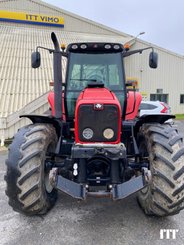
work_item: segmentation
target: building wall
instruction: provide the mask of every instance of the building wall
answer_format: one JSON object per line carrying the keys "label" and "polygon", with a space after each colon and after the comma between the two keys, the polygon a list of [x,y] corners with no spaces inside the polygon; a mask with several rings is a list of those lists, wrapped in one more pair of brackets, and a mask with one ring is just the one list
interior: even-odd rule
{"label": "building wall", "polygon": [[70,13],[66,11],[44,2],[39,0],[6,0],[0,2],[0,9],[5,10],[19,12],[26,12],[26,13],[51,15],[64,17],[65,22],[64,29],[60,31],[70,31],[87,33],[100,34],[112,35],[113,34],[127,37],[127,34],[123,33],[121,33],[110,28],[108,28],[95,22],[89,20]]}
{"label": "building wall", "polygon": [[[149,68],[149,51],[144,51],[142,55],[137,54],[126,58],[125,65],[126,63],[126,76],[132,76],[137,78],[139,82],[140,91],[147,94],[147,100],[150,100],[150,94],[155,94],[157,91],[157,89],[162,89],[164,94],[168,94],[168,102],[171,107],[172,113],[176,114],[177,113],[184,113],[184,104],[180,104],[180,94],[184,94],[184,59],[181,55],[174,54],[158,47],[154,47],[159,56],[158,63],[158,69],[153,69]],[[134,47],[134,49],[147,47],[149,45],[139,42],[137,42]]]}

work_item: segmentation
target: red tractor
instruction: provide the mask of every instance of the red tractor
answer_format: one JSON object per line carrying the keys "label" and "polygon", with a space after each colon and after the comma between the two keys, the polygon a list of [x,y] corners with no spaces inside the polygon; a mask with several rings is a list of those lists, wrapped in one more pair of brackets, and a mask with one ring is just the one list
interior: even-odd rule
{"label": "red tractor", "polygon": [[[32,54],[32,67],[37,69],[40,65],[41,57],[38,49],[43,48],[53,54],[54,86],[54,92],[50,92],[48,98],[51,110],[49,115],[23,115],[31,120],[32,124],[24,127],[19,130],[9,148],[8,158],[6,162],[7,170],[5,177],[7,185],[6,193],[9,198],[9,203],[15,211],[29,215],[44,214],[55,204],[57,197],[57,189],[77,199],[85,199],[89,196],[98,197],[110,197],[114,200],[122,199],[138,191],[138,202],[147,215],[166,216],[175,214],[184,208],[184,149],[182,137],[173,126],[165,122],[175,116],[169,115],[146,115],[139,117],[139,107],[141,100],[141,95],[135,91],[128,91],[126,82],[123,62],[126,57],[150,49],[149,64],[150,68],[157,68],[157,56],[152,47],[130,51],[117,43],[71,43],[66,50],[60,48],[56,35],[52,32],[51,37],[55,49],[40,47]],[[68,58],[65,82],[62,82],[62,57]]]}

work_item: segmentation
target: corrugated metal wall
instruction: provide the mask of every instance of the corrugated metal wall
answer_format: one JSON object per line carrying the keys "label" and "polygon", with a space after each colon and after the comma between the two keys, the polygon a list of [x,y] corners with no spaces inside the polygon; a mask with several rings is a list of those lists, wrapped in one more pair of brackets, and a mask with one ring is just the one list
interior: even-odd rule
{"label": "corrugated metal wall", "polygon": [[1,34],[0,45],[1,49],[0,50],[0,77],[1,81],[0,86],[0,96],[1,100],[0,107],[0,116],[6,116],[18,110],[23,107],[28,103],[37,98],[44,93],[49,90],[49,81],[52,77],[51,64],[51,59],[48,58],[49,54],[43,52],[43,66],[39,70],[39,72],[37,72],[31,68],[31,53],[38,44],[39,43],[42,45],[47,45],[47,39],[45,39],[46,35],[43,35],[42,32],[36,31],[32,28],[28,28],[23,27],[20,32],[20,28],[6,23],[6,25],[0,24],[0,36]]}
{"label": "corrugated metal wall", "polygon": [[[126,75],[129,76],[138,78],[139,83],[141,92],[146,92],[148,101],[150,98],[150,94],[155,94],[157,91],[157,89],[163,89],[163,93],[168,95],[168,102],[171,108],[173,114],[180,113],[184,113],[184,104],[180,104],[180,94],[184,94],[184,58],[181,56],[167,51],[158,47],[154,47],[159,56],[158,63],[158,69],[153,69],[149,68],[149,51],[144,51],[142,55],[137,54],[126,58]],[[145,44],[138,41],[134,47],[135,49],[149,46]]]}
{"label": "corrugated metal wall", "polygon": [[[31,124],[31,122],[30,120],[25,118],[20,119],[19,120],[17,116],[16,119],[14,123],[13,123],[10,121],[8,121],[12,119],[8,117],[4,118],[3,118],[6,125],[6,127],[5,128],[1,127],[3,128],[0,127],[0,138],[1,146],[3,146],[6,139],[9,139],[13,137],[18,130],[20,128],[26,125]],[[44,111],[46,111],[48,108],[48,104],[46,103],[44,104],[39,106],[39,108],[35,110],[31,110],[31,112],[30,113],[38,115],[42,115]],[[20,114],[22,115],[21,111]],[[2,119],[2,118],[0,119],[1,121]]]}

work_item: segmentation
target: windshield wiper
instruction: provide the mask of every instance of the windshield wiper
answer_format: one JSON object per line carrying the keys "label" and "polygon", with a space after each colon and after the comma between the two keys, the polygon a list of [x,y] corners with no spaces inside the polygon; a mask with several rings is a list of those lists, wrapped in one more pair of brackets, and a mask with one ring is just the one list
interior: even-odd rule
{"label": "windshield wiper", "polygon": [[97,82],[97,80],[95,79],[71,79],[69,80],[80,81],[86,81]]}
{"label": "windshield wiper", "polygon": [[88,88],[103,87],[104,87],[104,85],[103,81],[98,80],[94,79],[71,79],[69,80],[80,81],[88,81],[87,86]]}

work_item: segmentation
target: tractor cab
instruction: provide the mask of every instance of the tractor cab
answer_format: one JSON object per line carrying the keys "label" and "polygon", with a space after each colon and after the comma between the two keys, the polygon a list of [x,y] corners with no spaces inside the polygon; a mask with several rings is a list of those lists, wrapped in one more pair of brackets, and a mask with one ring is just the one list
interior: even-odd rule
{"label": "tractor cab", "polygon": [[[113,92],[118,100],[120,104],[122,112],[122,117],[124,120],[128,112],[129,118],[134,119],[136,112],[138,109],[138,102],[136,106],[136,94],[130,93],[128,97],[126,91],[126,82],[124,68],[124,58],[133,54],[140,53],[148,49],[152,49],[149,58],[149,65],[152,69],[157,67],[157,55],[151,47],[130,51],[121,44],[117,43],[100,43],[96,42],[92,43],[73,43],[68,46],[66,52],[64,48],[60,47],[55,33],[51,33],[51,38],[54,45],[54,49],[47,49],[47,48],[38,46],[36,51],[32,53],[32,67],[37,69],[40,65],[41,57],[38,49],[45,49],[52,53],[53,53],[53,62],[54,84],[54,95],[52,95],[52,100],[50,100],[52,109],[52,115],[61,120],[63,114],[66,115],[66,121],[70,121],[74,120],[75,109],[76,107],[76,102],[80,94],[85,88],[98,87],[104,87]],[[62,55],[68,59],[66,73],[66,77],[65,81],[62,81]],[[128,102],[131,105],[127,105],[127,100]],[[64,94],[64,102],[63,98],[62,94]]]}
{"label": "tractor cab", "polygon": [[65,98],[66,112],[67,118],[70,119],[74,118],[75,108],[77,99],[82,90],[86,88],[93,87],[103,87],[107,88],[114,93],[119,100],[123,110],[125,95],[125,79],[123,61],[122,55],[123,47],[121,44],[113,43],[74,43],[69,45],[66,52],[68,55],[68,64],[66,78]]}

